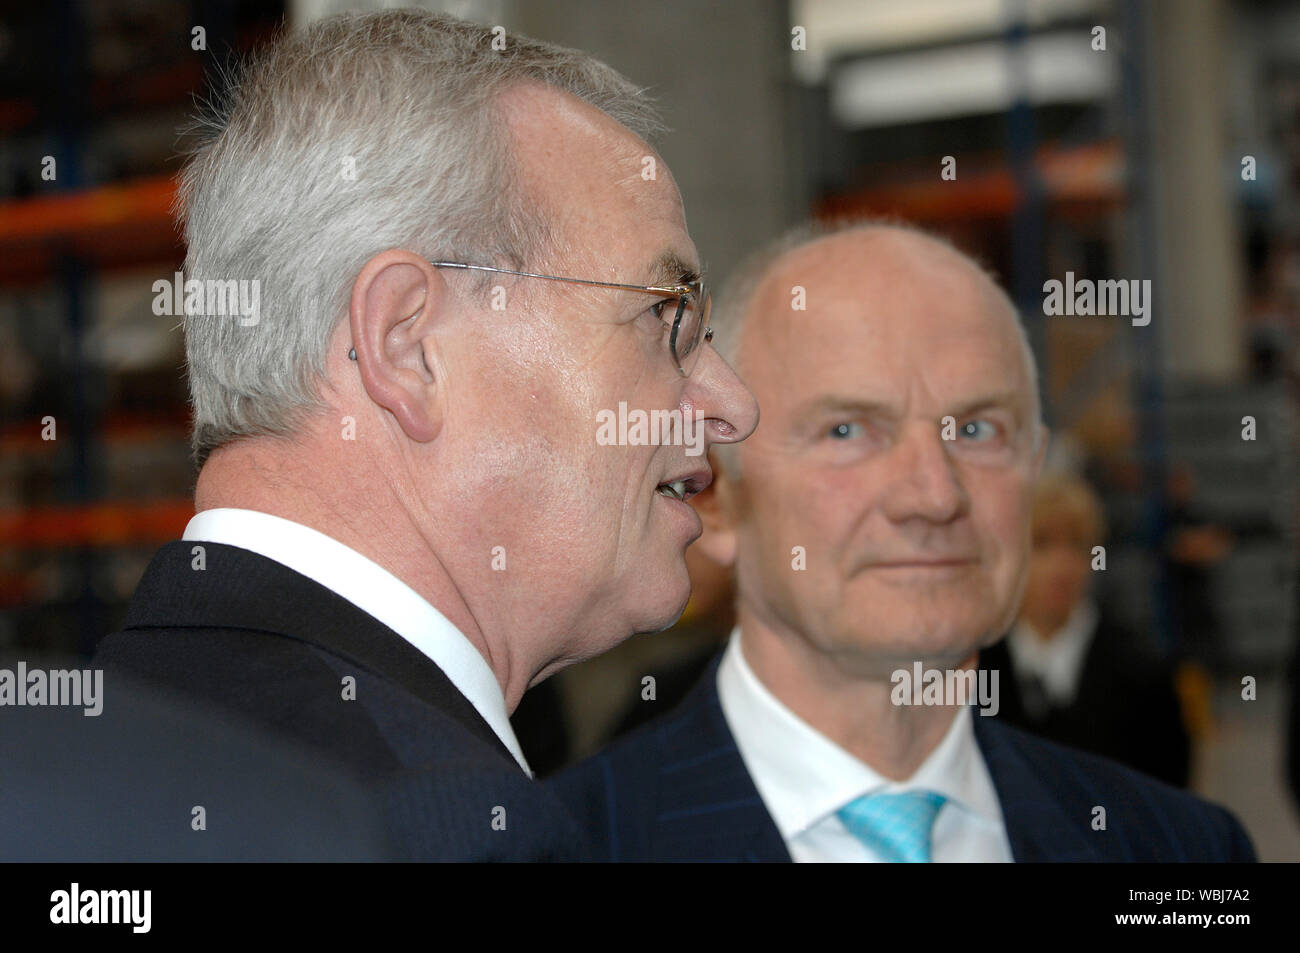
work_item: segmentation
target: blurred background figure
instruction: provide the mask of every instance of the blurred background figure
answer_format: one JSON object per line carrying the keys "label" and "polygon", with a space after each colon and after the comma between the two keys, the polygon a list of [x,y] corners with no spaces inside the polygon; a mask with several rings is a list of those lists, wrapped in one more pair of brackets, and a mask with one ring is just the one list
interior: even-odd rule
{"label": "blurred background figure", "polygon": [[[1222,671],[1230,664],[1224,638],[1221,614],[1214,587],[1215,579],[1234,545],[1234,532],[1214,520],[1200,503],[1192,470],[1185,466],[1175,466],[1168,480],[1166,532],[1162,549],[1164,579],[1167,584],[1169,624],[1173,639],[1170,649],[1179,661],[1176,671],[1176,684],[1186,724],[1195,743],[1207,742],[1214,733],[1214,673]],[[1270,530],[1265,524],[1261,535],[1267,540]],[[1244,524],[1248,534],[1253,528]]]}
{"label": "blurred background figure", "polygon": [[1167,561],[1173,629],[1179,634],[1179,653],[1205,670],[1217,670],[1223,663],[1222,632],[1218,609],[1212,591],[1214,572],[1230,552],[1233,544],[1233,532],[1212,520],[1198,505],[1194,477],[1187,467],[1176,467],[1169,477],[1167,534],[1164,552]]}
{"label": "blurred background figure", "polygon": [[1094,548],[1104,544],[1103,505],[1087,482],[1076,476],[1055,474],[1044,477],[1036,487],[1032,515],[1032,547],[1027,585],[1017,620],[1007,638],[982,652],[979,667],[999,671],[999,716],[1045,738],[1112,758],[1176,786],[1186,786],[1189,778],[1190,741],[1175,688],[1174,666],[1153,641],[1123,627],[1093,598]]}

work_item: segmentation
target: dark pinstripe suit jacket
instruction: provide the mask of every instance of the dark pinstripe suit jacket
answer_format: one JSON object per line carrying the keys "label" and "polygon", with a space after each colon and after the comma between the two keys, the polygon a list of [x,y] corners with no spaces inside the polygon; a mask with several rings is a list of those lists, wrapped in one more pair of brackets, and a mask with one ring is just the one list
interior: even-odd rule
{"label": "dark pinstripe suit jacket", "polygon": [[[600,859],[619,861],[790,861],[789,853],[744,764],[721,709],[715,682],[720,655],[681,706],[587,761],[557,776],[550,784],[592,833]],[[1015,861],[1131,861],[1187,862],[1255,860],[1251,844],[1240,824],[1225,810],[1108,761],[1046,742],[990,718],[974,718],[976,735],[1001,804]],[[1106,808],[1106,830],[1092,829],[1094,806]]]}
{"label": "dark pinstripe suit jacket", "polygon": [[[488,724],[435,663],[399,635],[333,591],[275,561],[237,547],[207,542],[205,569],[191,568],[191,542],[172,542],[159,549],[132,599],[123,630],[103,640],[94,661],[105,669],[105,693],[111,700],[114,678],[119,674],[172,693],[188,704],[199,704],[222,711],[269,735],[288,739],[365,784],[383,806],[386,826],[400,860],[586,860],[585,839],[559,803],[523,772]],[[355,678],[355,699],[343,698],[343,678]]]}

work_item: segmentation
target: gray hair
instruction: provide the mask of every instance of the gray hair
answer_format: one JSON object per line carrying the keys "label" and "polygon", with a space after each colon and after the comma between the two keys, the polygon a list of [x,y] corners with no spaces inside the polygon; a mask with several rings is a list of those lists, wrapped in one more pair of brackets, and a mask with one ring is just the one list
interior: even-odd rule
{"label": "gray hair", "polygon": [[[795,226],[749,255],[728,278],[716,298],[710,318],[719,352],[743,378],[744,373],[739,361],[744,326],[757,292],[769,274],[791,253],[823,239],[851,232],[894,231],[925,238],[946,248],[987,278],[993,290],[1012,315],[1021,347],[1029,385],[1035,448],[1040,445],[1045,433],[1042,421],[1037,363],[1019,312],[994,275],[984,264],[955,246],[948,238],[899,219],[884,217],[815,221]],[[718,445],[715,449],[734,475],[738,472],[739,445]]]}
{"label": "gray hair", "polygon": [[261,302],[252,326],[227,316],[189,314],[184,321],[195,460],[201,468],[211,450],[242,436],[292,434],[308,416],[325,408],[319,396],[328,341],[347,308],[352,281],[369,258],[388,248],[403,248],[430,258],[448,257],[521,269],[552,245],[546,210],[519,188],[506,127],[496,106],[501,93],[518,84],[541,83],[579,97],[647,140],[663,128],[643,90],[587,54],[511,34],[498,51],[488,28],[443,15],[408,10],[334,16],[281,38],[232,78],[210,115],[195,122],[204,139],[183,170],[177,205],[187,244],[186,279],[208,281],[257,280]]}

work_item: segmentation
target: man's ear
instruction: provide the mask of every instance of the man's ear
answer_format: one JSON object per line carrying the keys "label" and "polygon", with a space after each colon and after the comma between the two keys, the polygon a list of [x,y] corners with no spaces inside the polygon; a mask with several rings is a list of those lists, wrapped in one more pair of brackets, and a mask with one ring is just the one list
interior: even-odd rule
{"label": "man's ear", "polygon": [[705,490],[693,497],[690,501],[699,514],[703,525],[703,533],[694,545],[705,555],[718,564],[729,567],[734,565],[737,549],[737,538],[734,525],[736,508],[736,484],[727,476],[727,472],[717,453],[711,450],[710,461],[714,474],[713,481]]}
{"label": "man's ear", "polygon": [[448,290],[439,272],[425,260],[407,251],[388,250],[374,256],[364,265],[353,285],[349,310],[351,342],[365,391],[373,402],[389,411],[409,438],[422,443],[433,440],[442,427],[442,398],[436,360],[431,363],[428,356],[437,354],[432,330],[448,304]]}

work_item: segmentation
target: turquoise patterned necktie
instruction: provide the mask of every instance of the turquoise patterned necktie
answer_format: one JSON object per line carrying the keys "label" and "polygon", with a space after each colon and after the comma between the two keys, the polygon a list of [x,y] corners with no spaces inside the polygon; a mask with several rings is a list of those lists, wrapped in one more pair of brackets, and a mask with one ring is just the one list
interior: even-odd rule
{"label": "turquoise patterned necktie", "polygon": [[931,863],[931,836],[934,822],[947,797],[929,790],[915,790],[901,793],[873,793],[856,799],[838,811],[837,815],[850,833],[883,859],[890,862]]}

